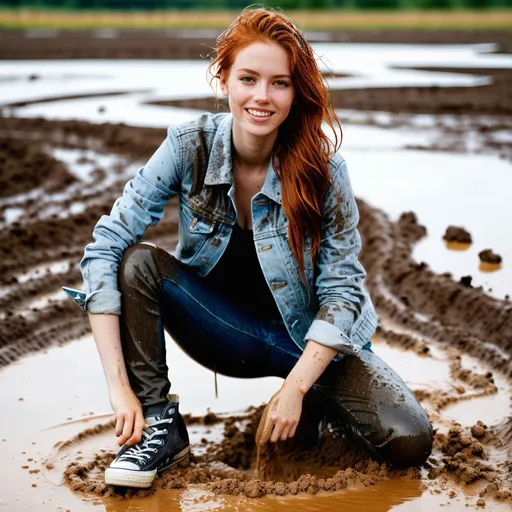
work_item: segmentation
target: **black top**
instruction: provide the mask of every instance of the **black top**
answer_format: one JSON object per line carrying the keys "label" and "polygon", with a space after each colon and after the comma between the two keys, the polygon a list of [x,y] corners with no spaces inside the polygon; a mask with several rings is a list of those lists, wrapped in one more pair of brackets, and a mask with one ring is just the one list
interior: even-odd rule
{"label": "black top", "polygon": [[235,223],[229,243],[220,260],[205,278],[207,284],[232,302],[238,305],[245,311],[253,316],[262,317],[269,319],[281,319],[280,314],[273,296],[265,280],[256,252],[252,230],[244,229]]}

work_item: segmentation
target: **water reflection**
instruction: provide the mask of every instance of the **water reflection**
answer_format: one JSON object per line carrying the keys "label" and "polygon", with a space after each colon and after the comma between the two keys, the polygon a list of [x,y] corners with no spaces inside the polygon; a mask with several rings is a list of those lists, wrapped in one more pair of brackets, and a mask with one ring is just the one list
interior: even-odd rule
{"label": "water reflection", "polygon": [[482,272],[488,273],[490,272],[494,272],[499,270],[502,268],[501,263],[480,262],[479,269]]}
{"label": "water reflection", "polygon": [[359,512],[363,509],[367,512],[386,512],[398,506],[413,501],[417,507],[421,503],[426,506],[435,504],[426,494],[424,498],[420,498],[427,487],[418,480],[385,481],[366,488],[345,490],[332,493],[323,492],[316,495],[303,494],[296,496],[288,496],[282,497],[272,496],[256,499],[252,499],[241,496],[217,496],[206,490],[195,487],[181,491],[160,491],[147,499],[120,499],[104,498],[103,502],[106,512],[124,512],[129,511],[138,512],[207,511],[212,510],[257,512],[262,511],[286,510],[295,511],[299,509],[305,512],[316,512],[337,510],[341,509],[345,512]]}
{"label": "water reflection", "polygon": [[465,251],[470,248],[471,244],[469,243],[451,242],[445,241],[446,248],[450,250],[457,251]]}

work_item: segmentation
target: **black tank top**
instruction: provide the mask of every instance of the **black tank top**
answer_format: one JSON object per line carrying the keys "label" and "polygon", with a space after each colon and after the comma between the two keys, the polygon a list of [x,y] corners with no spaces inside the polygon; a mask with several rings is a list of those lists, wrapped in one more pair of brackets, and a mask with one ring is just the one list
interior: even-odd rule
{"label": "black tank top", "polygon": [[232,302],[236,304],[249,314],[258,318],[281,319],[276,303],[266,282],[256,253],[252,230],[244,229],[235,223],[229,243],[220,260],[205,278],[207,284]]}

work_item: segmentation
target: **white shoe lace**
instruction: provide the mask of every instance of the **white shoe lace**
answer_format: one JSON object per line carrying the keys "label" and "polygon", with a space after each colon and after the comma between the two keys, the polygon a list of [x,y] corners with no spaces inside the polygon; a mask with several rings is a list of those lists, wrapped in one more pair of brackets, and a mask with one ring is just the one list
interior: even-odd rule
{"label": "white shoe lace", "polygon": [[[118,459],[118,461],[124,461],[128,459],[134,459],[141,462],[144,462],[152,457],[152,454],[157,452],[159,450],[154,446],[163,446],[164,441],[155,437],[168,434],[168,429],[155,429],[149,434],[146,429],[142,431],[142,439],[140,442],[126,450]],[[160,425],[173,423],[173,418],[168,418],[160,420],[151,423],[150,428]]]}

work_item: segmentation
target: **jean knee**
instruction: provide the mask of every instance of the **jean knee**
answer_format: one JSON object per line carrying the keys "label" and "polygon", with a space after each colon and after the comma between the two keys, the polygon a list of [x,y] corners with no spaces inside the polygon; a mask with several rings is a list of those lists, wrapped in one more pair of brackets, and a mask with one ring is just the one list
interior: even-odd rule
{"label": "jean knee", "polygon": [[408,467],[420,465],[424,463],[430,455],[433,447],[433,431],[429,419],[419,424],[401,425],[399,428],[393,429],[387,441],[379,447],[375,447],[375,450],[382,460],[391,464],[397,467]]}
{"label": "jean knee", "polygon": [[158,270],[156,265],[158,252],[162,250],[153,245],[145,243],[138,243],[128,248],[124,253],[118,274],[119,287],[121,291],[125,287],[132,287],[140,284],[141,279],[156,278]]}

